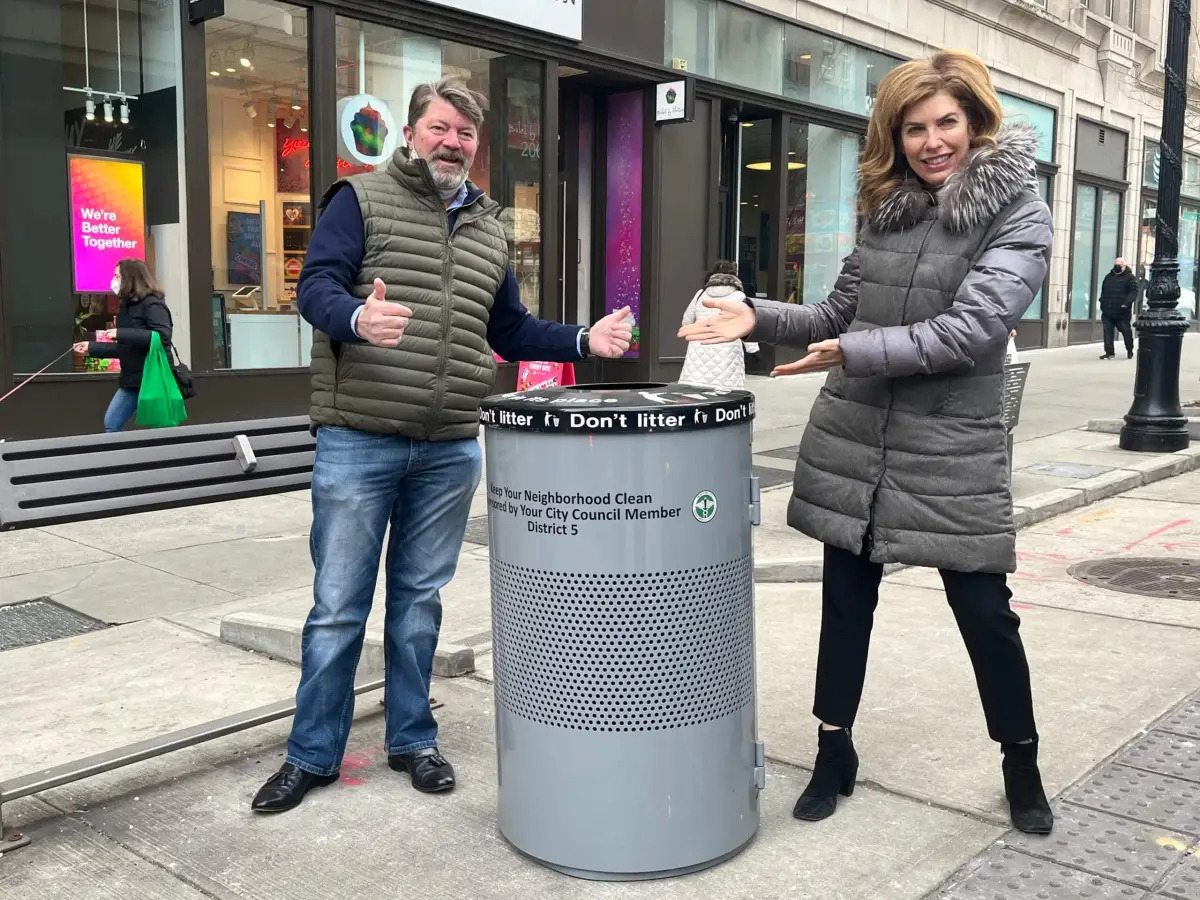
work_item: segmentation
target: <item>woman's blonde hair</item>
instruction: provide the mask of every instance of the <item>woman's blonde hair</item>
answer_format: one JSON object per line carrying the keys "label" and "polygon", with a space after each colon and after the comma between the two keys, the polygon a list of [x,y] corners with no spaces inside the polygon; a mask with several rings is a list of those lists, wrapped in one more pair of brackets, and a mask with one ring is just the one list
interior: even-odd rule
{"label": "woman's blonde hair", "polygon": [[910,172],[899,134],[905,112],[913,106],[943,91],[951,95],[965,111],[972,133],[971,147],[994,143],[1003,119],[1002,108],[986,65],[975,55],[961,51],[940,51],[928,58],[907,62],[890,71],[879,83],[859,168],[859,207],[862,215],[869,217]]}

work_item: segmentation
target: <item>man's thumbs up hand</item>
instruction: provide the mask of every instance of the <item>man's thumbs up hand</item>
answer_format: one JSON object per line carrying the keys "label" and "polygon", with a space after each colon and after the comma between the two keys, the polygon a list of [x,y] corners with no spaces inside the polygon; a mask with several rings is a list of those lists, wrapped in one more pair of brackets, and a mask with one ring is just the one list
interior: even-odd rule
{"label": "man's thumbs up hand", "polygon": [[412,316],[412,310],[406,306],[386,300],[386,287],[382,279],[375,278],[372,294],[368,297],[356,323],[356,328],[360,337],[373,345],[390,348],[397,347]]}

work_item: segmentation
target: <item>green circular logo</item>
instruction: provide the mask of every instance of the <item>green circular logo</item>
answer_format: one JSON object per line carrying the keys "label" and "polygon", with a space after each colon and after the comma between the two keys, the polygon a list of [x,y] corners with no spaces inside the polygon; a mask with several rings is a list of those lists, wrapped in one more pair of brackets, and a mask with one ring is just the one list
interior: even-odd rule
{"label": "green circular logo", "polygon": [[717,510],[717,501],[715,495],[710,491],[706,490],[699,493],[694,500],[692,508],[693,514],[697,521],[704,523],[711,521],[715,517]]}

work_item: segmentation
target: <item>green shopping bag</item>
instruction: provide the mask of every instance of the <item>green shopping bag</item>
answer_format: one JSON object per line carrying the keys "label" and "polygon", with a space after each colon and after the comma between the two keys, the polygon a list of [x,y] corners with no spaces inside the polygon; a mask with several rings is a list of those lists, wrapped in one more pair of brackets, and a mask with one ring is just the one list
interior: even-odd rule
{"label": "green shopping bag", "polygon": [[152,331],[150,348],[145,361],[138,398],[136,421],[139,425],[150,427],[173,427],[187,420],[187,414],[184,402],[159,334]]}

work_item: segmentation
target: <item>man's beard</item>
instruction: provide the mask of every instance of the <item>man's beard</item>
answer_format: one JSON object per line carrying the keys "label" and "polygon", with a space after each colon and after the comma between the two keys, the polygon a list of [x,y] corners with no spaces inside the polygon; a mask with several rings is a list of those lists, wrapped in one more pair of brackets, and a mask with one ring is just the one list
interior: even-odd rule
{"label": "man's beard", "polygon": [[[465,157],[459,154],[436,152],[428,161],[431,176],[437,190],[442,194],[451,196],[462,188],[468,176],[468,170]],[[434,163],[444,161],[457,164],[457,168],[452,169],[442,168]]]}

